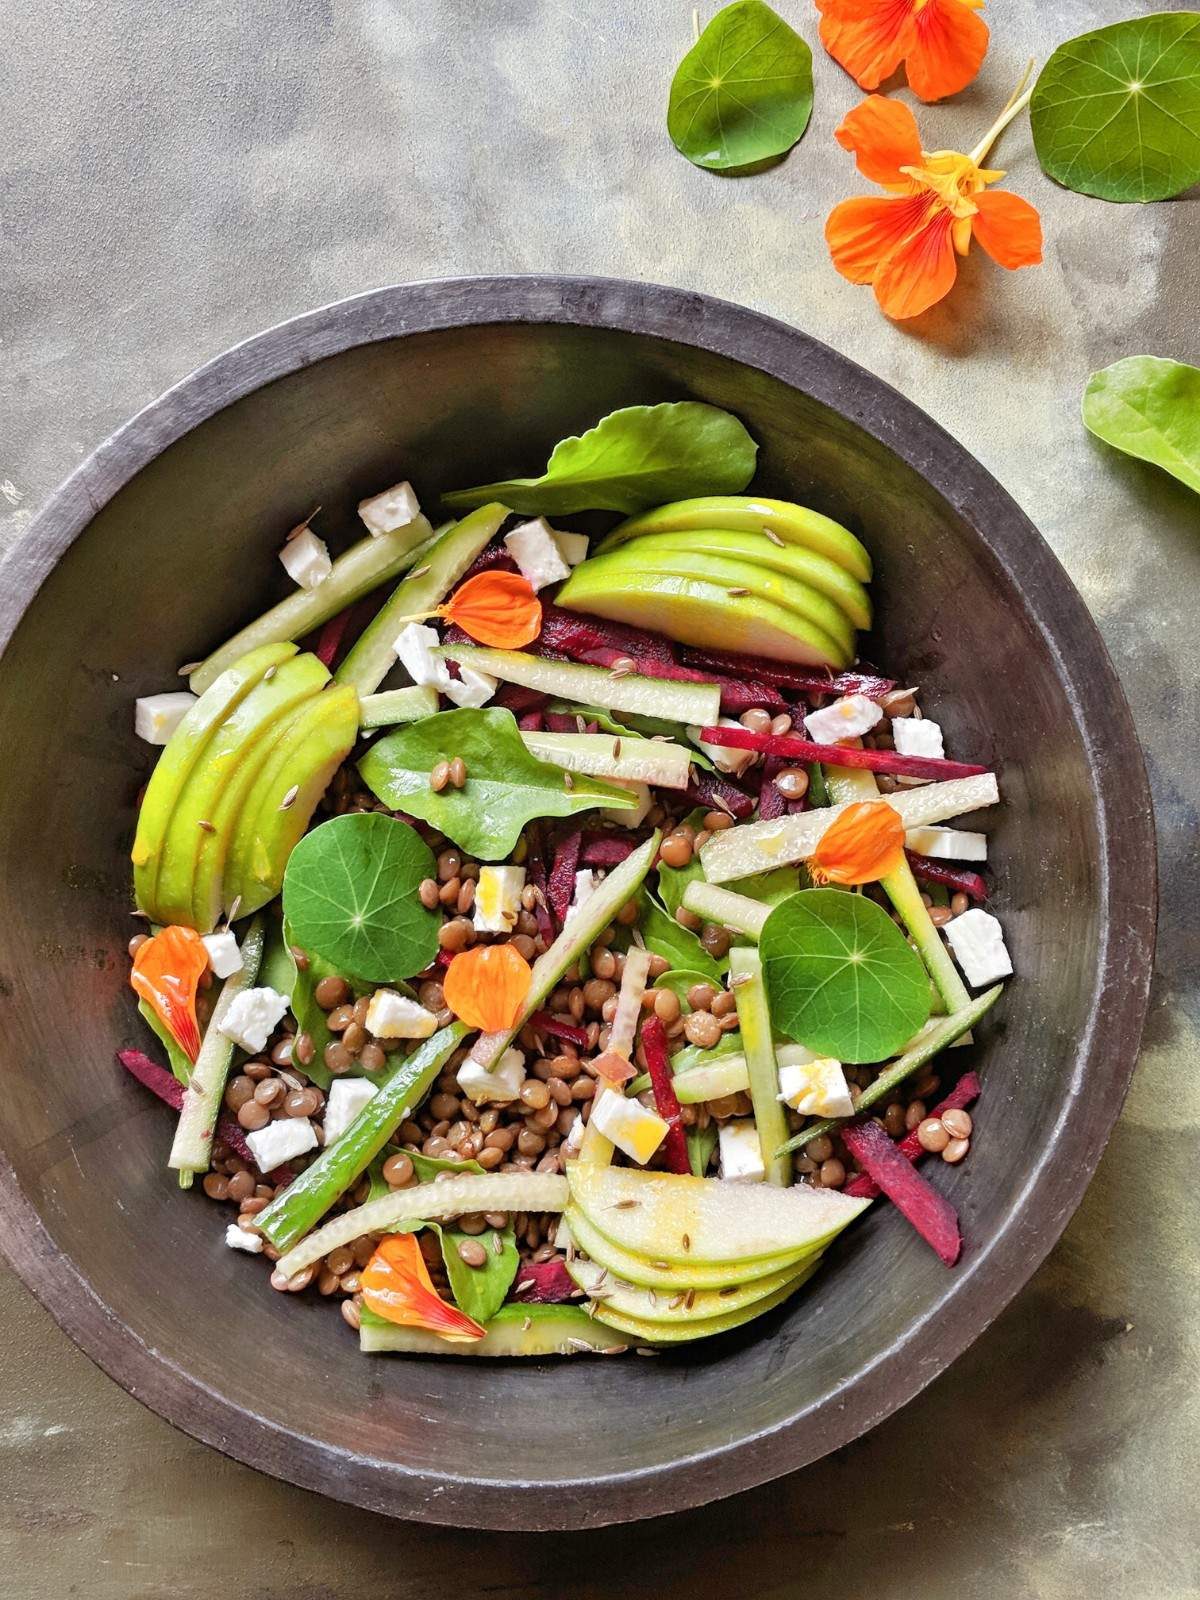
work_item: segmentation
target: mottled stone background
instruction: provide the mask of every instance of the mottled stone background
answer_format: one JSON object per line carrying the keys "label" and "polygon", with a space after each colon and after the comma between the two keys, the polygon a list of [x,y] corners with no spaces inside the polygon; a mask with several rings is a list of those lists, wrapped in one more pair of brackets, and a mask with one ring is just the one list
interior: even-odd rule
{"label": "mottled stone background", "polygon": [[[1119,356],[1142,351],[1200,361],[1200,197],[1150,207],[1112,207],[1058,190],[1039,174],[1024,122],[1005,135],[997,156],[1046,221],[1046,265],[1012,276],[973,255],[952,300],[909,327],[891,326],[828,266],[820,225],[832,201],[863,188],[830,132],[856,97],[852,84],[819,52],[814,124],[785,165],[751,180],[725,180],[691,168],[663,132],[668,78],[691,33],[689,5],[638,0],[0,0],[1,548],[15,539],[60,478],[131,413],[206,357],[284,316],[374,285],[450,273],[545,270],[622,275],[697,288],[763,309],[826,340],[912,396],[993,470],[1043,530],[1095,612],[1133,703],[1156,793],[1164,874],[1159,974],[1143,1058],[1126,1111],[1081,1212],[1027,1291],[946,1377],[874,1434],[804,1474],[689,1517],[575,1538],[489,1538],[388,1524],[262,1478],[173,1432],[93,1369],[9,1275],[0,1302],[0,1594],[17,1599],[245,1596],[247,1600],[327,1600],[340,1595],[677,1596],[718,1580],[749,1600],[827,1593],[878,1600],[1073,1600],[1092,1591],[1169,1600],[1199,1595],[1198,1162],[1196,832],[1200,501],[1166,477],[1107,451],[1083,432],[1077,410],[1087,373]],[[921,112],[926,145],[969,148],[1002,104],[1026,59],[1087,28],[1147,9],[1130,0],[995,0],[988,12],[995,41],[979,81],[952,104]],[[779,1],[815,45],[810,0]]]}

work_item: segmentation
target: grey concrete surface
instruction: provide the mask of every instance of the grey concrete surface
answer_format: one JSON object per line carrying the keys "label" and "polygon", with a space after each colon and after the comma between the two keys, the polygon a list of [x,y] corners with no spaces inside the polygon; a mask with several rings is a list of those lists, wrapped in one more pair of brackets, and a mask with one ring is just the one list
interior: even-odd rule
{"label": "grey concrete surface", "polygon": [[[830,134],[857,91],[818,50],[814,124],[786,164],[752,179],[726,180],[690,168],[664,137],[665,88],[691,31],[688,5],[568,0],[0,0],[0,385],[0,547],[15,539],[60,477],[129,414],[205,357],[287,314],[379,284],[441,274],[547,269],[631,276],[697,288],[759,307],[829,341],[912,396],[994,470],[1042,529],[1088,600],[1116,659],[1144,739],[1161,829],[1163,908],[1159,971],[1144,1054],[1129,1103],[1082,1210],[1028,1290],[950,1373],[873,1435],[795,1478],[689,1517],[581,1537],[492,1539],[388,1524],[259,1477],[173,1432],[93,1369],[9,1275],[0,1298],[0,1596],[135,1600],[237,1593],[251,1600],[326,1600],[346,1594],[563,1596],[681,1595],[718,1573],[749,1600],[809,1594],[1067,1600],[1098,1590],[1166,1600],[1200,1596],[1197,1188],[1200,1130],[1195,707],[1200,498],[1091,441],[1078,422],[1079,395],[1090,370],[1131,352],[1200,360],[1200,200],[1117,208],[1060,191],[1040,175],[1023,121],[1002,139],[997,161],[1044,214],[1046,264],[1014,276],[973,254],[951,300],[910,326],[891,326],[829,267],[820,226],[833,201],[865,189]],[[1129,0],[1014,0],[988,8],[994,42],[978,82],[952,103],[920,112],[926,146],[969,148],[1004,101],[1024,62],[1083,29],[1149,9]],[[808,0],[779,3],[814,45],[816,16]]]}

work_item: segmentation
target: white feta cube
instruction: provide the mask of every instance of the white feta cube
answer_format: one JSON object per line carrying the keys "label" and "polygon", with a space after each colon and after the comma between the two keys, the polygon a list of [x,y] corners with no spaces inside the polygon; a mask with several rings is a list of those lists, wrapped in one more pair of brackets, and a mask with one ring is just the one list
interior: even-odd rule
{"label": "white feta cube", "polygon": [[587,558],[589,547],[588,535],[555,529],[550,529],[551,533],[560,555],[567,565],[573,567]]}
{"label": "white feta cube", "polygon": [[641,825],[652,806],[653,800],[648,784],[635,780],[610,778],[605,780],[611,785],[629,790],[636,796],[638,803],[636,807],[630,808],[605,807],[601,809],[601,815],[607,820],[621,827],[635,828]]}
{"label": "white feta cube", "polygon": [[936,826],[925,826],[906,831],[906,848],[924,856],[943,859],[974,861],[987,861],[987,836],[983,833]]}
{"label": "white feta cube", "polygon": [[299,1156],[317,1148],[318,1142],[312,1123],[308,1118],[284,1116],[268,1123],[261,1129],[246,1134],[246,1141],[261,1172],[267,1173]]}
{"label": "white feta cube", "polygon": [[[688,738],[705,754],[709,757],[718,770],[735,776],[741,774],[757,757],[758,752],[706,743],[700,737],[701,729],[697,727],[687,727]],[[720,717],[717,726],[739,727],[743,726],[735,719]]]}
{"label": "white feta cube", "polygon": [[525,885],[526,871],[524,867],[509,865],[497,866],[485,865],[480,868],[474,899],[473,925],[477,931],[495,933],[509,933],[516,923],[521,907],[521,895]]}
{"label": "white feta cube", "polygon": [[327,1096],[323,1123],[326,1147],[333,1143],[347,1130],[370,1100],[378,1093],[377,1085],[368,1080],[358,1077],[338,1077],[333,1079]]}
{"label": "white feta cube", "polygon": [[656,1151],[668,1132],[668,1124],[661,1116],[641,1105],[638,1100],[626,1098],[618,1089],[607,1088],[593,1100],[589,1124],[632,1160],[644,1165]]}
{"label": "white feta cube", "polygon": [[243,958],[232,930],[226,929],[202,937],[202,942],[208,954],[210,967],[214,976],[219,979],[224,979],[243,969]]}
{"label": "white feta cube", "polygon": [[784,1065],[779,1067],[780,1101],[804,1115],[839,1118],[852,1116],[854,1108],[840,1061],[832,1058],[816,1058],[809,1063]]}
{"label": "white feta cube", "polygon": [[502,1055],[494,1068],[489,1070],[469,1056],[457,1073],[457,1081],[461,1090],[476,1104],[488,1102],[508,1103],[517,1099],[526,1076],[524,1055],[517,1049],[510,1047]]}
{"label": "white feta cube", "polygon": [[310,590],[319,586],[329,575],[332,570],[332,564],[327,545],[308,527],[287,541],[279,552],[279,559],[290,577],[302,588]]}
{"label": "white feta cube", "polygon": [[976,906],[949,920],[943,930],[967,981],[976,988],[989,985],[1012,974],[1013,966],[1004,942],[1002,925],[996,917]]}
{"label": "white feta cube", "polygon": [[420,505],[410,483],[404,481],[377,495],[363,500],[358,504],[358,514],[374,538],[411,524],[420,514]]}
{"label": "white feta cube", "polygon": [[765,1180],[765,1169],[757,1127],[753,1119],[737,1119],[723,1122],[718,1129],[719,1177],[722,1181],[742,1183],[759,1182]]}
{"label": "white feta cube", "polygon": [[261,1253],[263,1249],[263,1238],[258,1234],[244,1229],[235,1223],[227,1225],[225,1236],[225,1242],[228,1247],[250,1253]]}
{"label": "white feta cube", "polygon": [[897,717],[891,723],[895,750],[898,754],[944,759],[944,746],[941,726],[931,719],[921,718]]}
{"label": "white feta cube", "polygon": [[411,999],[392,989],[380,988],[375,991],[369,1003],[366,1018],[366,1029],[377,1038],[390,1039],[422,1039],[430,1037],[437,1029],[436,1015]]}
{"label": "white feta cube", "polygon": [[393,646],[399,661],[416,685],[430,686],[445,693],[451,680],[445,660],[433,653],[440,644],[440,637],[434,628],[418,623],[409,623],[398,636]]}
{"label": "white feta cube", "polygon": [[459,707],[482,707],[494,696],[497,686],[497,679],[466,666],[459,666],[460,675],[457,680],[449,676],[443,691]]}
{"label": "white feta cube", "polygon": [[196,703],[197,697],[185,691],[158,694],[137,699],[135,703],[135,735],[151,745],[165,745],[191,707]]}
{"label": "white feta cube", "polygon": [[290,999],[269,987],[243,989],[233,999],[220,1022],[218,1031],[252,1055],[263,1050],[270,1036],[286,1013],[290,1004]]}
{"label": "white feta cube", "polygon": [[842,740],[861,737],[872,730],[882,718],[882,710],[876,702],[861,694],[853,694],[839,699],[831,704],[810,713],[804,719],[804,725],[811,739],[817,743],[832,744]]}
{"label": "white feta cube", "polygon": [[590,868],[576,870],[574,878],[574,892],[563,923],[564,929],[569,926],[590,896],[595,890],[600,880],[598,874]]}
{"label": "white feta cube", "polygon": [[556,543],[555,532],[543,517],[522,524],[505,536],[504,543],[519,570],[535,591],[570,576],[570,568]]}

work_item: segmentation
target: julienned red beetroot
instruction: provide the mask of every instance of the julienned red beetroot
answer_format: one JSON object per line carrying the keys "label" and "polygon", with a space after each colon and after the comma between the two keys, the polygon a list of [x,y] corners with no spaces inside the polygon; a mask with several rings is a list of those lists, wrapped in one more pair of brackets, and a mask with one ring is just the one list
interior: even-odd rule
{"label": "julienned red beetroot", "polygon": [[526,869],[528,883],[534,891],[534,903],[533,912],[540,936],[547,946],[552,943],[556,935],[556,927],[549,908],[548,895],[548,884],[543,845],[543,833],[540,824],[534,823],[526,834],[527,842]]}
{"label": "julienned red beetroot", "polygon": [[582,832],[578,828],[559,838],[550,870],[546,893],[552,913],[560,925],[565,922],[567,911],[573,897],[577,869],[582,845]]}
{"label": "julienned red beetroot", "polygon": [[523,1263],[518,1269],[511,1294],[513,1300],[525,1303],[557,1304],[567,1302],[578,1295],[579,1291],[567,1272],[565,1264],[561,1257],[554,1257],[546,1261]]}
{"label": "julienned red beetroot", "polygon": [[939,861],[933,861],[911,850],[906,850],[905,854],[911,866],[914,877],[921,881],[937,884],[965,894],[976,901],[985,901],[988,897],[987,883],[979,873],[970,870],[951,867]]}
{"label": "julienned red beetroot", "polygon": [[936,758],[910,756],[887,750],[863,749],[837,744],[822,744],[791,734],[757,733],[747,728],[719,726],[702,729],[700,737],[704,742],[720,746],[753,750],[802,762],[821,762],[836,767],[864,769],[884,774],[925,779],[946,780],[981,775],[988,770],[985,766]]}
{"label": "julienned red beetroot", "polygon": [[724,811],[740,820],[746,819],[754,812],[755,800],[727,779],[699,768],[692,768],[693,776],[685,795],[693,804]]}
{"label": "julienned red beetroot", "polygon": [[[483,571],[518,571],[517,565],[502,543],[492,543],[480,551],[462,577],[459,583],[465,583]],[[454,641],[460,643],[468,641],[465,633],[462,638]]]}
{"label": "julienned red beetroot", "polygon": [[843,1142],[850,1153],[946,1265],[953,1266],[960,1255],[961,1239],[957,1214],[951,1203],[928,1183],[892,1141],[879,1123],[872,1121],[848,1124],[842,1131]]}
{"label": "julienned red beetroot", "polygon": [[574,733],[578,730],[575,716],[568,713],[547,711],[543,714],[547,731],[558,734],[567,733]]}
{"label": "julienned red beetroot", "polygon": [[582,865],[609,868],[619,865],[635,848],[634,842],[626,837],[599,834],[585,837],[581,850],[580,861]]}
{"label": "julienned red beetroot", "polygon": [[680,1106],[673,1085],[668,1044],[665,1028],[661,1020],[652,1013],[642,1024],[641,1041],[656,1106],[660,1116],[668,1123],[668,1131],[664,1141],[664,1152],[669,1170],[680,1175],[690,1175],[691,1169]]}
{"label": "julienned red beetroot", "polygon": [[[516,715],[532,710],[544,708],[547,702],[547,696],[540,691],[521,685],[502,683],[497,688],[491,702],[492,705],[512,711]],[[467,642],[465,634],[458,643]]]}
{"label": "julienned red beetroot", "polygon": [[810,670],[752,655],[744,656],[733,652],[684,648],[680,653],[684,663],[742,676],[749,675],[765,683],[806,693],[862,694],[873,699],[880,699],[895,687],[894,681],[873,675],[852,672],[835,675],[816,669]]}
{"label": "julienned red beetroot", "polygon": [[545,1011],[537,1011],[529,1018],[530,1024],[535,1030],[574,1044],[581,1049],[587,1046],[588,1034],[586,1028],[562,1021]]}
{"label": "julienned red beetroot", "polygon": [[518,728],[522,731],[541,731],[545,720],[543,713],[537,709],[532,709],[521,714],[517,719]]}
{"label": "julienned red beetroot", "polygon": [[[946,1097],[929,1112],[930,1118],[939,1118],[945,1111],[965,1109],[979,1097],[981,1084],[977,1074],[968,1071]],[[846,1184],[842,1192],[852,1198],[874,1198],[881,1192],[878,1185],[868,1176],[860,1174]],[[927,1153],[918,1138],[917,1129],[912,1129],[895,1144],[897,1149],[909,1162],[915,1162]]]}
{"label": "julienned red beetroot", "polygon": [[[758,803],[759,820],[765,821],[774,820],[788,813],[787,801],[773,780],[773,774],[766,763],[762,769]],[[777,771],[779,763],[776,758],[775,765]]]}

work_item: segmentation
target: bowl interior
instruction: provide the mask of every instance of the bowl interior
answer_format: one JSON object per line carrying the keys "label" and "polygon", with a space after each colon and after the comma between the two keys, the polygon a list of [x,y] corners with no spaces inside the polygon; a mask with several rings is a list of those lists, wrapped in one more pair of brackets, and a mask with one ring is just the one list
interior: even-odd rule
{"label": "bowl interior", "polygon": [[[98,514],[52,572],[13,637],[0,674],[0,885],[1,1142],[20,1189],[98,1300],[189,1394],[196,1431],[288,1477],[319,1454],[326,1489],[399,1513],[534,1526],[606,1519],[581,1483],[703,1459],[684,1489],[625,1485],[620,1514],[645,1514],[703,1500],[768,1474],[750,1464],[727,1479],[714,1453],[793,1424],[793,1461],[822,1454],[821,1423],[865,1370],[891,1363],[899,1398],[920,1386],[920,1342],[942,1317],[970,1317],[971,1282],[989,1248],[1013,1222],[1074,1088],[1091,1013],[1106,910],[1103,858],[1085,730],[1055,657],[1011,572],[978,534],[979,507],[959,507],[852,420],[755,366],[667,339],[572,325],[486,325],[370,342],[271,382],[203,422],[142,469]],[[869,650],[891,673],[921,682],[924,706],[945,725],[950,752],[997,766],[1006,802],[990,823],[999,909],[1020,976],[972,1055],[988,1081],[970,1161],[932,1175],[959,1207],[970,1244],[966,1264],[951,1276],[898,1218],[879,1207],[854,1229],[789,1308],[733,1338],[679,1357],[533,1365],[363,1359],[333,1307],[271,1292],[261,1265],[223,1247],[224,1214],[198,1193],[180,1194],[164,1169],[171,1115],[114,1067],[113,1050],[144,1041],[126,980],[128,854],[135,796],[151,762],[132,734],[133,697],[172,686],[179,663],[197,657],[285,590],[275,553],[285,530],[318,503],[334,545],[353,536],[357,499],[407,475],[430,506],[441,489],[537,469],[554,442],[620,404],[698,397],[737,411],[761,444],[759,487],[798,499],[849,523],[874,552],[879,628]]]}

